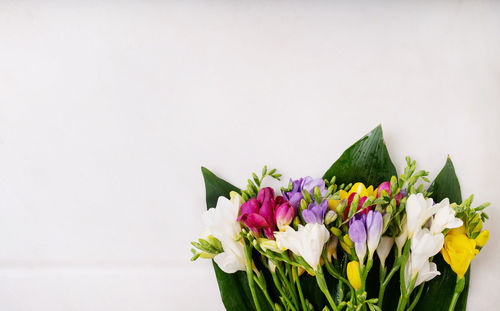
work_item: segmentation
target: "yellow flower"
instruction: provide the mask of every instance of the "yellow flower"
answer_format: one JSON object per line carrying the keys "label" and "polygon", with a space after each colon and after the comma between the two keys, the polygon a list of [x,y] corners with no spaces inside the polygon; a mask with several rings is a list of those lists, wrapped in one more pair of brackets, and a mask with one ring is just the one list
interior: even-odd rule
{"label": "yellow flower", "polygon": [[478,247],[482,247],[488,242],[489,238],[489,232],[488,230],[484,230],[477,236],[475,240],[476,242],[476,246]]}
{"label": "yellow flower", "polygon": [[364,184],[360,182],[357,182],[359,183],[356,183],[350,188],[349,192],[343,191],[345,190],[340,190],[339,195],[339,200],[329,200],[329,204],[328,205],[330,209],[336,211],[336,209],[341,200],[346,199],[348,199],[351,194],[353,193],[357,193],[361,197],[367,197],[371,196],[376,197],[377,195],[377,189],[373,190],[373,186],[369,186],[367,189]]}
{"label": "yellow flower", "polygon": [[359,290],[361,287],[360,267],[358,262],[356,261],[352,261],[348,263],[347,268],[347,276],[350,283],[355,290]]}
{"label": "yellow flower", "polygon": [[476,241],[467,237],[463,226],[459,228],[451,230],[446,236],[444,242],[444,246],[441,251],[444,259],[450,266],[457,275],[459,279],[463,278],[469,267],[470,263],[479,251],[476,248]]}
{"label": "yellow flower", "polygon": [[367,197],[372,196],[376,197],[377,193],[373,188],[374,187],[370,185],[367,189],[364,184],[360,182],[357,183],[355,183],[351,188],[348,194],[348,196],[353,193],[355,193],[359,194],[360,197]]}
{"label": "yellow flower", "polygon": [[346,191],[342,190],[340,190],[339,195],[340,199],[338,200],[330,200],[328,201],[328,205],[329,209],[336,211],[337,207],[341,200],[346,199],[347,199],[349,195],[348,194]]}

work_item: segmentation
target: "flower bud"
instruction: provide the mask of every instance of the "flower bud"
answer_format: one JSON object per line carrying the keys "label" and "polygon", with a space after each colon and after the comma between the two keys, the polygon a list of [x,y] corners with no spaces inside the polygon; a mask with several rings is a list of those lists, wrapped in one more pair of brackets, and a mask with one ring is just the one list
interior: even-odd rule
{"label": "flower bud", "polygon": [[334,211],[330,210],[326,213],[325,218],[325,225],[328,225],[336,220],[337,216],[337,215]]}
{"label": "flower bud", "polygon": [[336,208],[337,213],[340,215],[342,215],[344,212],[347,206],[347,201],[348,203],[347,199],[342,199],[339,203]]}
{"label": "flower bud", "polygon": [[282,253],[283,251],[278,246],[276,241],[275,240],[271,240],[264,238],[260,238],[256,240],[258,240],[258,244],[264,251],[269,250],[270,250],[277,253]]}
{"label": "flower bud", "polygon": [[380,243],[378,246],[376,251],[381,263],[382,267],[385,267],[385,261],[394,243],[394,238],[386,236],[382,236]]}
{"label": "flower bud", "polygon": [[358,262],[356,261],[352,261],[348,263],[347,268],[347,275],[349,282],[351,285],[355,290],[359,290],[361,287],[360,266]]}
{"label": "flower bud", "polygon": [[305,199],[302,199],[300,202],[300,208],[301,212],[302,210],[306,210],[308,207],[307,203]]}
{"label": "flower bud", "polygon": [[397,180],[396,176],[392,176],[390,182],[390,188],[391,194],[396,192],[398,187]]}
{"label": "flower bud", "polygon": [[327,249],[327,257],[329,262],[333,261],[331,259],[332,255],[337,261],[337,250],[338,240],[337,236],[333,235],[330,239]]}
{"label": "flower bud", "polygon": [[332,233],[334,235],[341,239],[342,239],[342,232],[339,228],[333,227],[331,227],[330,230]]}
{"label": "flower bud", "polygon": [[475,240],[476,242],[477,247],[482,247],[488,242],[489,238],[489,232],[488,230],[484,230],[477,236]]}
{"label": "flower bud", "polygon": [[284,231],[286,226],[287,226],[292,222],[295,215],[295,210],[293,206],[289,203],[288,202],[284,202],[276,208],[275,213],[275,219],[277,226],[280,231]]}
{"label": "flower bud", "polygon": [[391,187],[391,183],[389,182],[385,182],[381,183],[377,189],[378,189],[377,194],[377,198],[381,197],[384,193],[385,191],[385,196],[386,195],[390,197],[392,196]]}
{"label": "flower bud", "polygon": [[268,260],[268,262],[269,270],[273,273],[275,273],[276,269],[276,265],[270,260]]}

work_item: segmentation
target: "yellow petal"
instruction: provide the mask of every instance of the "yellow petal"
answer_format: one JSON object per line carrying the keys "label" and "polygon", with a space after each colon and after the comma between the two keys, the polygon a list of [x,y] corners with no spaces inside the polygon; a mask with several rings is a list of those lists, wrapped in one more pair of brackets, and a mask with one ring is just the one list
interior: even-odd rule
{"label": "yellow petal", "polygon": [[361,198],[362,196],[366,196],[366,188],[364,184],[360,182],[356,183],[350,188],[349,195],[353,193],[357,193],[360,194]]}
{"label": "yellow petal", "polygon": [[360,267],[358,262],[356,261],[352,261],[348,263],[347,268],[347,276],[350,283],[355,290],[359,290],[361,287]]}
{"label": "yellow petal", "polygon": [[445,261],[449,264],[451,268],[457,275],[459,279],[463,278],[469,267],[470,263],[473,259],[477,253],[476,246],[476,241],[467,237],[466,233],[460,233],[460,228],[454,232],[450,231],[445,238],[444,246],[441,252]]}
{"label": "yellow petal", "polygon": [[462,227],[452,229],[449,231],[447,235],[457,235],[466,234],[466,231],[464,226],[460,226]]}
{"label": "yellow petal", "polygon": [[478,247],[482,247],[488,242],[489,238],[489,232],[488,230],[484,230],[477,236],[475,240],[477,244]]}

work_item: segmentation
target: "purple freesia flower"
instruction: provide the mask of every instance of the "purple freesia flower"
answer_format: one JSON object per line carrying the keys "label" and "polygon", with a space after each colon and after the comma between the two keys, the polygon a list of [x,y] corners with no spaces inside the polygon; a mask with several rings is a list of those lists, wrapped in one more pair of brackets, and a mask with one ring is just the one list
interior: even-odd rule
{"label": "purple freesia flower", "polygon": [[382,232],[383,226],[383,218],[381,212],[371,210],[368,214],[366,218],[367,240],[367,244],[370,255],[373,255],[379,243]]}
{"label": "purple freesia flower", "polygon": [[363,213],[356,213],[351,219],[349,223],[349,229],[348,233],[351,240],[356,243],[365,243],[367,238],[366,225],[366,215]]}
{"label": "purple freesia flower", "polygon": [[315,202],[309,204],[308,209],[303,210],[302,213],[303,218],[306,223],[312,223],[323,224],[326,211],[328,207],[328,202],[329,201],[325,200],[318,204]]}
{"label": "purple freesia flower", "polygon": [[360,264],[363,265],[363,261],[366,253],[366,242],[367,238],[366,223],[366,215],[363,213],[357,213],[351,219],[349,223],[349,238],[354,242],[356,254],[358,257]]}
{"label": "purple freesia flower", "polygon": [[320,178],[314,179],[309,176],[295,180],[290,180],[292,183],[292,190],[287,192],[283,192],[283,198],[287,201],[297,210],[300,205],[300,203],[303,198],[302,191],[305,190],[309,192],[310,194],[314,194],[315,187],[318,187],[323,197],[327,191],[324,180]]}

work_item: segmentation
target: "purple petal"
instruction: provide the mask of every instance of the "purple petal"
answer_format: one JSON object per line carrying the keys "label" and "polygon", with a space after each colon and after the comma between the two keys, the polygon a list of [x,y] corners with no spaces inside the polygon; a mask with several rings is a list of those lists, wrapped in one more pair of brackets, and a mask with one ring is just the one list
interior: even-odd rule
{"label": "purple petal", "polygon": [[306,209],[302,211],[302,216],[305,222],[308,223],[319,223],[317,219],[315,214],[310,210],[308,209]]}
{"label": "purple petal", "polygon": [[376,211],[370,211],[367,216],[366,221],[366,225],[369,237],[375,237],[380,236],[383,228],[383,218],[380,212]]}
{"label": "purple petal", "polygon": [[364,219],[358,219],[353,218],[351,221],[349,229],[349,236],[352,241],[358,243],[365,243],[366,241],[366,232]]}
{"label": "purple petal", "polygon": [[300,206],[300,202],[303,198],[303,196],[301,192],[297,192],[297,193],[292,194],[288,201],[290,204],[296,208],[298,208]]}
{"label": "purple petal", "polygon": [[304,180],[303,190],[305,190],[312,194],[314,193],[315,186],[316,187],[318,187],[322,195],[325,195],[326,193],[325,183],[323,179],[320,178],[314,179],[308,175]]}

